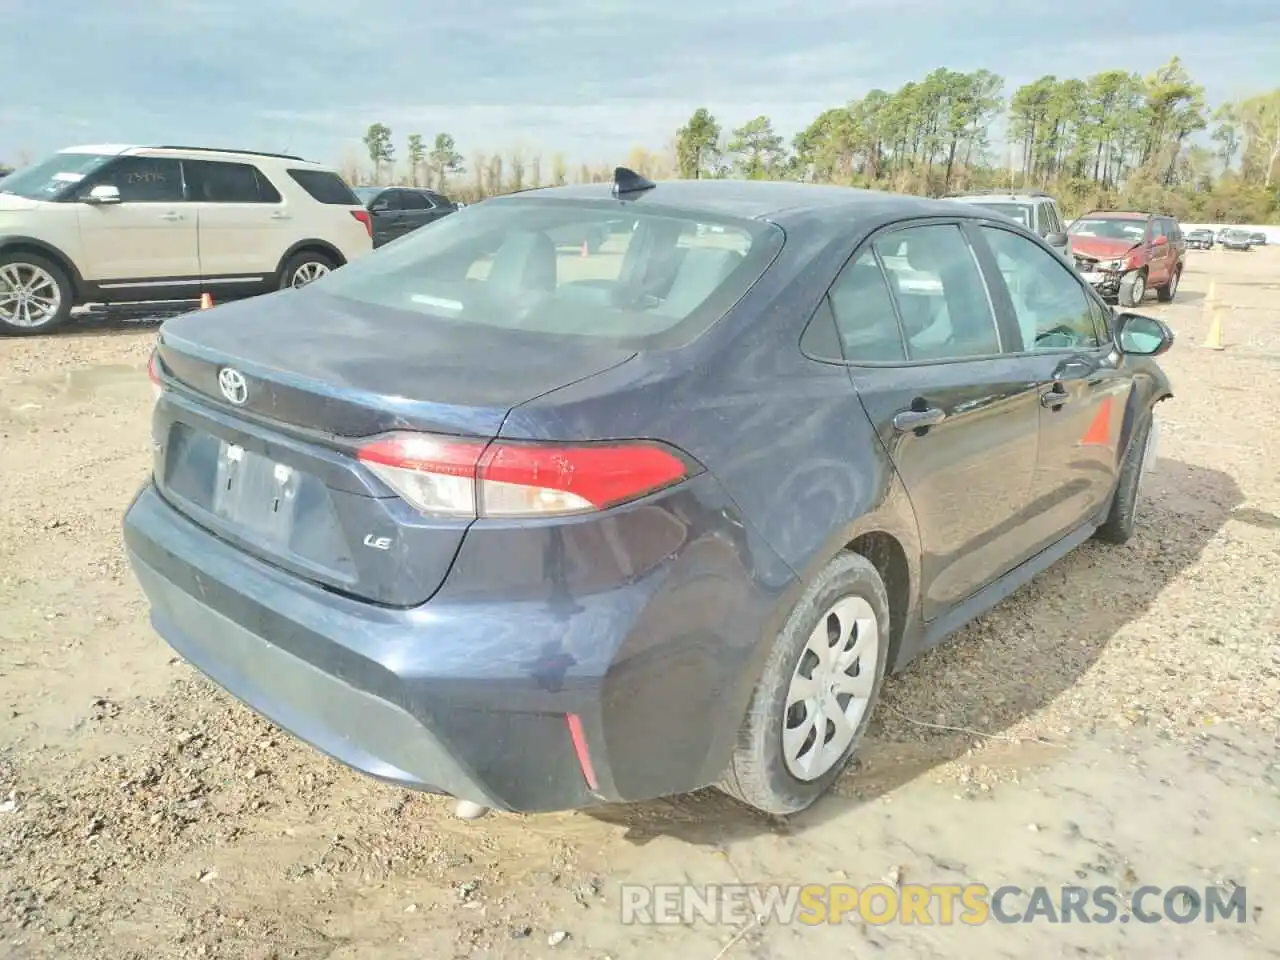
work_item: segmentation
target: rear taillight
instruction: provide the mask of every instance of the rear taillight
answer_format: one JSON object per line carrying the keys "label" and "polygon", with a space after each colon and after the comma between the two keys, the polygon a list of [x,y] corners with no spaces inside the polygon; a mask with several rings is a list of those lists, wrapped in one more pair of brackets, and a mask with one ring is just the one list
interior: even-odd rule
{"label": "rear taillight", "polygon": [[351,215],[364,226],[370,237],[373,237],[373,226],[370,213],[366,209],[350,210]]}
{"label": "rear taillight", "polygon": [[163,384],[159,370],[158,349],[153,349],[148,361],[147,370],[148,376],[152,389],[155,400],[159,400],[164,390]]}
{"label": "rear taillight", "polygon": [[571,445],[469,440],[416,433],[392,433],[373,440],[358,449],[357,457],[399,495],[423,514],[460,517],[511,517],[571,515],[601,510],[634,500],[686,479],[692,471],[684,458],[663,444],[647,441]]}

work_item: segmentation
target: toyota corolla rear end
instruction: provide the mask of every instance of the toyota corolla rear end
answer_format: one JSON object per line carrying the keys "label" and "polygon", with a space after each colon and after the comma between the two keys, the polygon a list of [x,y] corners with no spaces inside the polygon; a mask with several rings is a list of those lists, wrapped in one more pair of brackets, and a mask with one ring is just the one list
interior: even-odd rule
{"label": "toyota corolla rear end", "polygon": [[[617,219],[617,203],[571,210],[530,201],[479,205],[312,286],[169,321],[152,359],[154,474],[126,513],[128,555],[151,605],[154,628],[185,658],[245,703],[334,758],[380,779],[508,810],[552,810],[684,791],[716,780],[726,733],[710,721],[725,690],[739,683],[765,600],[736,509],[704,464],[644,431],[643,411],[599,435],[558,437],[522,416],[524,437],[504,428],[513,409],[632,362],[645,332],[713,321],[768,267],[782,240],[769,224],[728,223],[744,243],[733,257],[694,255],[680,245],[699,225],[670,217],[639,218],[636,229],[603,245],[645,244],[613,265],[555,250],[548,234],[569,222]],[[666,284],[635,257],[663,250],[683,251]],[[644,310],[611,286],[642,282]]]}

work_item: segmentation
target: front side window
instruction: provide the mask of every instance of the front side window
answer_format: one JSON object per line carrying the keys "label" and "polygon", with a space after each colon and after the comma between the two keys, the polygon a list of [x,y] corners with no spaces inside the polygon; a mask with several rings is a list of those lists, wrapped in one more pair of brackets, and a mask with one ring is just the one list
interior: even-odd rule
{"label": "front side window", "polygon": [[596,337],[630,345],[660,335],[697,316],[710,324],[732,306],[769,266],[784,241],[780,228],[761,221],[710,220],[693,214],[647,212],[619,217],[618,204],[526,199],[492,200],[441,219],[428,231],[417,232],[374,257],[360,259],[305,289],[418,314],[426,321],[478,325],[552,336]]}
{"label": "front side window", "polygon": [[110,185],[117,187],[122,203],[175,203],[184,201],[184,194],[181,164],[176,158],[134,156],[120,158],[91,177],[86,178],[81,188],[80,196],[97,186]]}
{"label": "front side window", "polygon": [[981,272],[965,236],[958,226],[949,224],[915,227],[893,232],[877,240],[874,245],[884,266],[900,314],[909,360],[947,360],[998,354],[1001,348],[995,317]]}
{"label": "front side window", "polygon": [[1025,350],[1034,351],[1071,348],[1086,349],[1098,347],[1099,341],[1090,299],[1065,263],[1026,238],[1005,230],[982,226],[983,234],[991,248],[1013,303]]}
{"label": "front side window", "polygon": [[76,191],[85,178],[114,159],[115,155],[67,152],[54,154],[32,166],[16,171],[0,182],[0,194],[10,194],[33,200],[52,201],[62,199]]}

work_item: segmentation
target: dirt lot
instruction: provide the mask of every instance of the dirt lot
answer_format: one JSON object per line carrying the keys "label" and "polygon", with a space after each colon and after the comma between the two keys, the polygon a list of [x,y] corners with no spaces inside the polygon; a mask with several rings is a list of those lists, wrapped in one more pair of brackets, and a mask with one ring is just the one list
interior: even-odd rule
{"label": "dirt lot", "polygon": [[[1178,397],[1165,405],[1161,457],[1144,496],[1141,533],[1124,549],[1089,544],[890,684],[862,765],[843,780],[839,794],[785,826],[751,817],[714,794],[587,814],[454,820],[449,802],[372,784],[290,740],[202,681],[153,635],[119,543],[120,513],[149,468],[145,362],[155,327],[87,326],[50,339],[0,341],[0,957],[49,958],[541,958],[1046,957],[1280,957],[1280,734],[1280,478],[1272,445],[1280,425],[1280,248],[1247,254],[1193,253],[1177,303],[1150,309],[1170,320],[1182,339],[1166,360]],[[896,926],[623,926],[619,920],[619,883],[876,882],[887,876],[907,882],[1157,885],[1241,884],[1248,889],[1246,924]],[[1209,281],[1222,302],[1227,349],[1203,350]]]}

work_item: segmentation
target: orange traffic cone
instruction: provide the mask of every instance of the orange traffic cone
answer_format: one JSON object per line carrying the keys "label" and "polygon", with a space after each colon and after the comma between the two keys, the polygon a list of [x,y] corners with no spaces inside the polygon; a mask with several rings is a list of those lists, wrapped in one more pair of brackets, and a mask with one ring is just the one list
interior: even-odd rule
{"label": "orange traffic cone", "polygon": [[200,302],[200,310],[211,309],[214,305],[212,295],[206,292],[201,295]]}
{"label": "orange traffic cone", "polygon": [[589,246],[588,241],[584,239],[581,246],[580,256],[584,258],[589,256]]}

